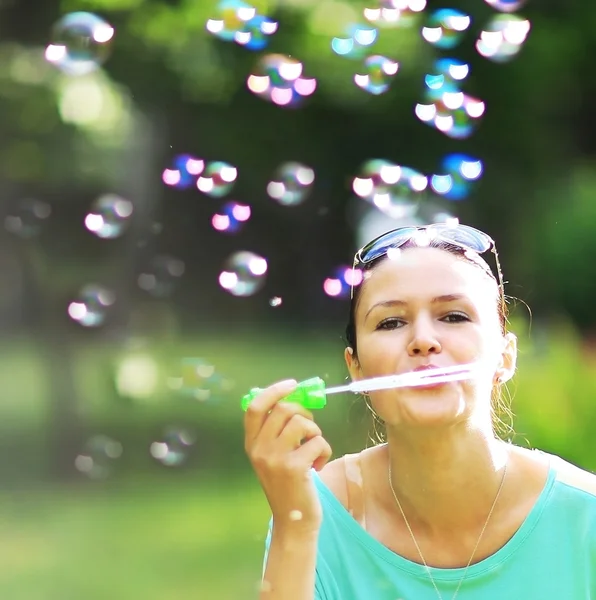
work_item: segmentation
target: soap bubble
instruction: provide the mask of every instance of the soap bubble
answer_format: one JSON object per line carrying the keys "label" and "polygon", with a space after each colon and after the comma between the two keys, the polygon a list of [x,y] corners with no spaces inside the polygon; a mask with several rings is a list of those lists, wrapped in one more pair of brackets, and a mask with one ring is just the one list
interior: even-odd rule
{"label": "soap bubble", "polygon": [[273,179],[267,184],[267,192],[269,196],[280,204],[286,206],[293,206],[301,204],[307,197],[312,187],[315,177],[314,170],[298,162],[288,162],[281,165],[277,170]]}
{"label": "soap bubble", "polygon": [[323,283],[323,289],[326,295],[336,298],[343,299],[350,297],[352,288],[361,284],[363,279],[363,272],[359,269],[355,269],[351,266],[343,265],[334,269],[332,276],[325,279]]}
{"label": "soap bubble", "polygon": [[432,176],[430,180],[430,184],[433,191],[449,200],[461,200],[467,197],[471,190],[473,182],[479,180],[482,175],[484,167],[482,161],[466,155],[457,153],[446,155],[441,164],[440,173]]}
{"label": "soap bubble", "polygon": [[373,55],[365,59],[364,63],[367,73],[363,74],[357,74],[353,77],[357,86],[374,95],[379,95],[389,90],[391,78],[396,75],[399,67],[398,63],[383,56]]}
{"label": "soap bubble", "polygon": [[449,137],[456,139],[463,139],[472,135],[485,111],[485,105],[483,101],[465,94],[454,83],[445,81],[440,87],[431,89],[427,86],[423,103],[415,104],[415,115],[423,122],[437,129]]}
{"label": "soap bubble", "polygon": [[86,12],[73,12],[62,17],[55,25],[52,32],[51,43],[46,47],[45,56],[47,60],[68,75],[84,75],[94,71],[104,64],[110,53],[110,43],[114,34],[114,28],[104,20],[96,15]]}
{"label": "soap bubble", "polygon": [[173,292],[178,282],[185,271],[185,265],[183,261],[168,255],[157,255],[151,259],[147,267],[142,270],[137,279],[138,287],[156,298],[164,298],[170,296]]}
{"label": "soap bubble", "polygon": [[211,362],[199,357],[185,357],[180,363],[177,368],[177,373],[168,379],[168,387],[183,396],[187,397],[203,402],[220,398],[233,388],[233,382],[219,374]]}
{"label": "soap bubble", "polygon": [[269,303],[270,306],[275,308],[281,306],[283,302],[282,298],[278,296],[277,296],[270,298]]}
{"label": "soap bubble", "polygon": [[397,27],[408,27],[414,24],[417,16],[426,8],[426,0],[378,0],[378,7],[372,7],[364,8],[363,13],[365,19],[377,26],[386,28]]}
{"label": "soap bubble", "polygon": [[267,17],[257,13],[256,9],[247,3],[236,0],[224,0],[217,5],[218,18],[208,20],[206,24],[206,30],[223,41],[232,41],[248,49],[256,51],[264,49],[268,42],[268,38],[278,30],[278,23]]}
{"label": "soap bubble", "polygon": [[168,427],[159,440],[152,443],[150,447],[150,455],[165,466],[170,467],[177,467],[182,465],[187,459],[192,446],[196,440],[195,436],[187,429],[178,427]]}
{"label": "soap bubble", "polygon": [[251,214],[250,206],[231,201],[225,204],[212,218],[212,227],[217,230],[228,233],[235,233],[239,231],[244,223],[250,218]]}
{"label": "soap bubble", "polygon": [[96,327],[100,326],[104,323],[110,309],[115,304],[115,294],[106,288],[95,284],[90,284],[83,287],[77,295],[76,299],[71,302],[68,306],[68,313],[71,319],[77,322],[84,327]]}
{"label": "soap bubble", "polygon": [[382,159],[373,159],[364,163],[360,169],[358,175],[353,179],[352,188],[355,193],[392,218],[402,218],[411,212],[416,203],[422,198],[422,193],[428,188],[428,180],[426,176],[408,167],[398,165]]}
{"label": "soap bubble", "polygon": [[252,252],[246,251],[241,251],[233,254],[228,258],[219,277],[219,282],[221,287],[233,295],[242,297],[251,296],[260,290],[264,284],[268,266],[266,259]]}
{"label": "soap bubble", "polygon": [[105,239],[111,239],[116,238],[123,234],[128,225],[131,216],[133,212],[133,204],[128,200],[126,200],[115,194],[104,194],[96,199],[93,204],[90,211],[85,218],[85,225],[87,229],[98,237]]}
{"label": "soap bubble", "polygon": [[84,450],[75,457],[75,468],[82,473],[91,479],[103,479],[110,475],[113,469],[113,465],[116,460],[121,457],[123,450],[122,444],[108,436],[102,434],[93,436],[87,440]]}
{"label": "soap bubble", "polygon": [[507,13],[514,12],[520,9],[526,2],[526,0],[485,0],[491,7],[498,11]]}
{"label": "soap bubble", "polygon": [[508,61],[518,54],[526,40],[531,28],[529,21],[517,15],[494,15],[480,33],[479,38],[476,43],[476,48],[479,54],[488,59],[500,63]]}
{"label": "soap bubble", "polygon": [[440,58],[434,62],[433,67],[431,72],[426,74],[424,81],[427,88],[431,90],[437,90],[442,88],[445,83],[452,84],[463,81],[467,78],[470,72],[470,65],[458,59],[448,58]]}
{"label": "soap bubble", "polygon": [[334,37],[331,42],[331,47],[334,53],[340,56],[352,59],[361,59],[369,53],[371,48],[376,42],[378,38],[378,30],[370,25],[357,24],[348,28],[345,36],[341,37]]}
{"label": "soap bubble", "polygon": [[162,180],[166,185],[180,189],[187,189],[195,185],[197,178],[203,171],[205,167],[205,161],[188,154],[182,154],[174,157],[174,168],[165,169],[162,174]]}
{"label": "soap bubble", "polygon": [[469,16],[459,11],[452,9],[439,9],[430,15],[427,26],[422,28],[422,35],[425,40],[436,47],[442,49],[450,49],[459,44],[470,24],[471,20]]}
{"label": "soap bubble", "polygon": [[257,63],[253,73],[247,78],[247,87],[254,94],[278,105],[286,107],[299,106],[305,97],[312,95],[315,91],[317,84],[314,78],[303,77],[303,63],[293,58],[278,54],[269,54],[261,57]]}
{"label": "soap bubble", "polygon": [[196,186],[200,191],[209,196],[218,198],[226,195],[232,188],[236,181],[238,173],[237,168],[225,162],[217,161],[208,163],[203,172],[197,180]]}
{"label": "soap bubble", "polygon": [[7,231],[26,239],[31,238],[39,234],[44,223],[48,219],[51,214],[51,208],[49,204],[40,200],[29,198],[25,198],[19,200],[12,208],[5,217],[4,222],[4,226]]}

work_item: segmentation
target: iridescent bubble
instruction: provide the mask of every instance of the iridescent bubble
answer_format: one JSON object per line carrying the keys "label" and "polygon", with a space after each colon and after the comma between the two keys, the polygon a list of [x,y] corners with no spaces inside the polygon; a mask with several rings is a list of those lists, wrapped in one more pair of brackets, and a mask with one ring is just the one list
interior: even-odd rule
{"label": "iridescent bubble", "polygon": [[4,226],[7,231],[26,239],[31,238],[39,234],[43,225],[47,220],[51,214],[51,208],[49,204],[40,200],[29,198],[20,199],[4,218]]}
{"label": "iridescent bubble", "polygon": [[238,173],[237,168],[225,162],[217,161],[208,163],[203,172],[197,180],[196,186],[201,192],[209,196],[218,198],[224,196],[230,192],[236,181]]}
{"label": "iridescent bubble", "polygon": [[332,276],[324,279],[323,286],[324,293],[331,297],[342,299],[349,298],[351,294],[352,287],[362,284],[363,274],[360,269],[355,269],[351,266],[343,265],[334,269]]}
{"label": "iridescent bubble", "polygon": [[115,303],[115,294],[106,288],[95,284],[91,284],[83,287],[77,295],[76,299],[69,303],[68,308],[68,313],[71,319],[76,322],[85,327],[97,327],[102,325],[106,319],[110,309]]}
{"label": "iridescent bubble", "polygon": [[440,174],[436,174],[431,177],[430,182],[431,188],[438,194],[450,200],[461,200],[467,197],[471,190],[473,183],[481,178],[484,167],[482,161],[466,155],[457,153],[446,155],[441,163]]}
{"label": "iridescent bubble", "polygon": [[485,0],[487,4],[496,10],[507,13],[514,12],[520,9],[526,2],[526,0]]}
{"label": "iridescent bubble", "polygon": [[162,180],[166,185],[180,189],[187,189],[196,184],[197,177],[202,173],[205,167],[205,161],[188,154],[182,154],[175,157],[174,162],[174,168],[165,169],[162,174]]}
{"label": "iridescent bubble", "polygon": [[356,74],[353,79],[357,86],[374,95],[378,95],[384,93],[389,89],[391,80],[397,73],[399,67],[398,63],[386,57],[378,55],[373,55],[365,59],[364,64],[367,72],[364,74]]}
{"label": "iridescent bubble", "polygon": [[185,271],[185,265],[183,261],[168,255],[156,255],[141,272],[138,277],[137,281],[139,288],[147,292],[151,295],[157,298],[164,298],[170,296],[173,292],[177,284]]}
{"label": "iridescent bubble", "polygon": [[378,30],[370,25],[357,24],[348,28],[345,36],[341,37],[334,37],[331,42],[331,47],[334,53],[340,56],[352,59],[360,59],[369,54],[371,48],[376,42],[378,38]]}
{"label": "iridescent bubble", "polygon": [[457,86],[450,82],[445,82],[442,86],[435,89],[427,88],[425,94],[424,102],[415,105],[415,115],[423,122],[437,129],[449,137],[456,139],[465,139],[473,133],[485,111],[485,105],[483,101],[465,94]]}
{"label": "iridescent bubble", "polygon": [[266,259],[252,252],[246,251],[241,251],[233,254],[228,258],[219,277],[219,283],[221,287],[233,295],[241,297],[251,296],[260,290],[264,285],[268,266]]}
{"label": "iridescent bubble", "polygon": [[251,211],[250,206],[231,201],[225,204],[212,218],[212,227],[218,231],[229,233],[235,233],[240,230],[244,223],[248,221],[251,215]]}
{"label": "iridescent bubble", "polygon": [[150,452],[151,456],[167,467],[177,467],[182,465],[187,459],[191,449],[196,440],[196,436],[187,429],[178,427],[168,427],[158,441],[153,442],[150,447]]}
{"label": "iridescent bubble", "polygon": [[69,75],[83,75],[94,71],[104,64],[110,53],[110,43],[114,35],[114,28],[104,20],[96,15],[86,12],[73,12],[62,17],[55,25],[52,32],[51,43],[46,47],[45,56],[47,61],[57,66],[60,70]]}
{"label": "iridescent bubble", "polygon": [[75,468],[80,472],[92,479],[103,479],[110,475],[113,469],[114,462],[121,457],[123,450],[122,444],[108,436],[99,434],[88,439],[82,452],[75,457]]}
{"label": "iridescent bubble", "polygon": [[315,176],[314,170],[300,163],[294,162],[289,162],[281,165],[277,170],[273,178],[267,185],[267,192],[269,196],[280,204],[286,206],[293,206],[301,204],[308,196],[314,182]]}
{"label": "iridescent bubble", "polygon": [[488,59],[494,62],[500,63],[508,61],[518,54],[526,40],[532,26],[529,21],[517,15],[495,15],[487,24],[480,33],[479,38],[476,43],[476,48],[479,54]]}
{"label": "iridescent bubble", "polygon": [[210,19],[206,22],[206,29],[215,36],[225,41],[235,41],[236,35],[240,32],[246,32],[248,28],[248,23],[258,15],[255,7],[239,0],[223,0],[218,3],[217,8],[218,18]]}
{"label": "iridescent bubble", "polygon": [[454,83],[463,81],[468,77],[470,70],[469,64],[458,59],[448,58],[442,58],[435,61],[432,71],[425,76],[425,84],[428,89],[435,90],[442,88],[445,83]]}
{"label": "iridescent bubble", "polygon": [[271,298],[270,297],[269,304],[272,307],[277,307],[281,306],[283,301],[281,297],[276,296]]}
{"label": "iridescent bubble", "polygon": [[247,86],[250,91],[258,96],[282,107],[292,107],[299,106],[305,97],[312,95],[316,91],[317,84],[314,78],[303,77],[303,66],[301,62],[293,58],[278,54],[269,54],[260,58],[253,72],[247,79]]}
{"label": "iridescent bubble", "polygon": [[118,237],[123,234],[129,224],[129,220],[133,213],[133,206],[131,202],[114,194],[106,194],[97,198],[94,202],[90,211],[85,218],[85,226],[90,232],[103,239],[113,239]]}
{"label": "iridescent bubble", "polygon": [[268,38],[278,30],[278,23],[265,16],[258,14],[255,8],[247,3],[236,0],[226,0],[218,3],[218,18],[209,19],[206,24],[206,30],[223,41],[232,41],[251,50],[259,51],[265,48],[268,42]]}
{"label": "iridescent bubble", "polygon": [[186,357],[181,362],[177,369],[178,373],[175,376],[168,379],[168,387],[184,396],[203,402],[205,401],[219,399],[233,388],[233,382],[219,374],[212,363],[202,358],[194,357]]}
{"label": "iridescent bubble", "polygon": [[457,10],[451,9],[439,9],[430,15],[427,26],[422,28],[422,35],[425,40],[436,47],[442,49],[449,49],[453,48],[460,43],[465,32],[471,24],[471,20],[469,16]]}
{"label": "iridescent bubble", "polygon": [[423,11],[426,7],[426,0],[379,0],[376,7],[372,7],[364,8],[363,14],[366,20],[378,27],[390,28],[395,27],[411,27],[415,22],[417,15]]}
{"label": "iridescent bubble", "polygon": [[374,159],[368,161],[361,167],[357,176],[353,179],[352,186],[354,193],[364,199],[392,218],[398,219],[410,214],[415,208],[417,202],[423,198],[423,192],[428,188],[428,178],[423,174],[408,167],[398,165],[382,159]]}

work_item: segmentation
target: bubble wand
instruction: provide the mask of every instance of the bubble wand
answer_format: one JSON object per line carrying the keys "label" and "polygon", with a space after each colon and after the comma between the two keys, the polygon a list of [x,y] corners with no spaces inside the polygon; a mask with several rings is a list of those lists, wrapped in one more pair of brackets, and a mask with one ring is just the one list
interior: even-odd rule
{"label": "bubble wand", "polygon": [[[324,408],[327,402],[326,395],[349,392],[357,393],[405,387],[419,387],[469,379],[478,369],[478,363],[467,364],[441,368],[432,368],[395,375],[391,375],[356,381],[344,385],[327,388],[324,380],[318,377],[311,378],[300,382],[295,390],[281,400],[287,402],[295,402],[310,410]],[[243,396],[241,403],[242,409],[246,411],[250,403],[264,389],[260,388],[252,388],[249,393]]]}

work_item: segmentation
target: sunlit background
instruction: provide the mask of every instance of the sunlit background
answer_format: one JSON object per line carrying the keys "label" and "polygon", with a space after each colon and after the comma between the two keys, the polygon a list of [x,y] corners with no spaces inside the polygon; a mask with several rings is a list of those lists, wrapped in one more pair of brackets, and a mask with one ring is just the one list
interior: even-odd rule
{"label": "sunlit background", "polygon": [[[519,374],[511,385],[517,442],[555,452],[587,469],[596,470],[596,192],[593,58],[596,52],[596,4],[589,2],[486,0],[261,0],[251,3],[234,0],[3,0],[0,4],[0,450],[0,597],[12,600],[166,600],[256,598],[269,510],[244,454],[240,397],[250,388],[285,378],[321,377],[331,385],[346,380],[342,351],[351,284],[359,283],[350,261],[355,250],[368,239],[400,225],[459,221],[485,230],[497,241],[520,345]],[[369,417],[357,396],[334,396],[317,417],[337,456],[367,445]]]}

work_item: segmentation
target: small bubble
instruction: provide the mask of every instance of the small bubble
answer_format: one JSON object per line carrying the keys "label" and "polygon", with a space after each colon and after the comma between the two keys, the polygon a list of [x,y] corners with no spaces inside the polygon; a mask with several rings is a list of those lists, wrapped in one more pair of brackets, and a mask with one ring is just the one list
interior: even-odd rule
{"label": "small bubble", "polygon": [[237,168],[225,162],[215,161],[207,164],[204,171],[197,180],[196,186],[201,192],[209,196],[217,198],[225,196],[232,188],[236,181],[238,173]]}
{"label": "small bubble", "polygon": [[461,41],[465,32],[471,24],[471,20],[469,16],[459,11],[452,9],[439,9],[430,15],[427,26],[422,28],[422,35],[425,40],[434,46],[441,49],[451,49],[458,45]]}
{"label": "small bubble", "polygon": [[91,284],[82,288],[79,292],[75,300],[69,303],[68,308],[68,313],[71,319],[76,322],[85,327],[97,327],[102,325],[105,321],[109,310],[115,303],[115,296],[113,292],[101,286],[95,284]]}
{"label": "small bubble", "polygon": [[343,299],[350,297],[352,288],[361,284],[363,280],[363,274],[362,270],[353,268],[352,266],[343,265],[334,269],[332,276],[325,279],[323,283],[323,289],[326,295],[334,298]]}
{"label": "small bubble", "polygon": [[227,203],[213,216],[211,221],[213,228],[219,231],[227,233],[237,233],[249,219],[251,215],[251,210],[250,206],[237,203],[233,201]]}
{"label": "small bubble", "polygon": [[198,177],[203,171],[205,167],[205,161],[189,154],[182,154],[175,157],[173,163],[173,167],[165,169],[162,173],[162,180],[165,185],[176,188],[181,190],[190,188],[195,185]]}
{"label": "small bubble", "polygon": [[294,58],[278,54],[269,54],[261,57],[252,73],[247,80],[247,86],[252,93],[279,106],[286,107],[296,107],[302,104],[304,98],[311,95],[315,92],[317,84],[315,79],[304,76],[302,63]]}
{"label": "small bubble", "polygon": [[275,296],[277,297],[272,297],[269,301],[269,305],[272,307],[278,307],[282,305],[282,299],[283,298]]}
{"label": "small bubble", "polygon": [[334,37],[331,42],[331,48],[334,53],[340,56],[351,59],[359,60],[369,54],[372,46],[377,42],[379,35],[378,29],[368,24],[358,24],[348,27],[344,36],[340,37]]}
{"label": "small bubble", "polygon": [[242,251],[233,254],[228,258],[219,277],[219,282],[221,287],[233,295],[242,297],[251,296],[260,290],[264,286],[268,266],[266,259],[252,252],[246,251]]}
{"label": "small bubble", "polygon": [[233,388],[233,382],[216,371],[215,366],[210,362],[204,359],[196,357],[185,357],[177,367],[175,375],[169,378],[167,383],[169,388],[183,396],[203,402],[209,400],[218,400]]}
{"label": "small bubble", "polygon": [[296,162],[289,162],[281,165],[277,170],[273,178],[267,185],[267,192],[269,196],[280,204],[286,206],[294,206],[302,203],[307,197],[311,189],[315,179],[315,174],[312,168]]}
{"label": "small bubble", "polygon": [[94,71],[104,64],[110,53],[110,44],[114,35],[114,28],[104,20],[96,15],[86,12],[73,12],[62,17],[55,25],[52,32],[51,43],[46,47],[45,56],[47,61],[53,64],[68,75],[84,75]]}
{"label": "small bubble", "polygon": [[405,28],[414,25],[416,18],[426,7],[426,0],[379,0],[376,7],[364,8],[363,12],[364,18],[379,27],[388,28]]}
{"label": "small bubble", "polygon": [[520,9],[526,2],[526,0],[485,0],[487,4],[496,10],[507,13],[514,12]]}
{"label": "small bubble", "polygon": [[77,470],[91,479],[103,479],[111,474],[113,467],[114,461],[121,457],[123,452],[123,448],[121,443],[105,435],[95,435],[88,439],[82,452],[76,456],[74,463]]}
{"label": "small bubble", "polygon": [[141,272],[138,276],[137,281],[139,288],[147,292],[154,297],[161,298],[167,297],[172,294],[178,282],[185,271],[185,265],[183,261],[168,255],[156,255]]}
{"label": "small bubble", "polygon": [[509,61],[519,53],[523,46],[531,29],[531,25],[529,21],[517,15],[502,15],[493,16],[480,33],[479,38],[476,43],[476,48],[479,54],[488,59],[494,62],[501,63]]}
{"label": "small bubble", "polygon": [[133,206],[131,202],[114,194],[106,194],[97,198],[94,202],[90,211],[85,218],[85,226],[90,232],[103,239],[111,239],[116,238],[123,234],[127,227],[133,212]]}
{"label": "small bubble", "polygon": [[398,165],[382,159],[373,159],[364,163],[360,169],[358,175],[353,179],[352,186],[354,193],[364,199],[392,218],[402,218],[412,213],[415,208],[415,202],[421,199],[428,185],[428,180],[426,176],[408,167]]}
{"label": "small bubble", "polygon": [[357,86],[374,95],[378,95],[388,91],[392,79],[397,73],[399,67],[398,63],[383,56],[375,55],[366,58],[364,62],[366,73],[362,74],[356,74],[353,79]]}
{"label": "small bubble", "polygon": [[28,239],[34,237],[40,233],[43,225],[51,215],[51,208],[48,203],[35,199],[29,198],[25,198],[18,201],[14,207],[9,211],[4,220],[4,226],[7,231],[23,238]]}
{"label": "small bubble", "polygon": [[465,94],[454,82],[445,80],[440,86],[431,89],[427,86],[422,103],[415,104],[415,115],[423,122],[433,127],[447,136],[456,139],[465,139],[474,133],[485,111],[485,105],[483,101]]}
{"label": "small bubble", "polygon": [[161,438],[150,445],[150,455],[166,467],[179,467],[186,461],[190,452],[192,446],[195,442],[195,436],[186,429],[175,427],[171,427],[166,429]]}
{"label": "small bubble", "polygon": [[431,177],[431,187],[438,194],[443,196],[449,200],[461,200],[467,197],[470,193],[472,186],[475,181],[479,180],[483,172],[483,164],[481,160],[463,154],[453,153],[444,157],[441,164],[440,174],[436,174]]}

